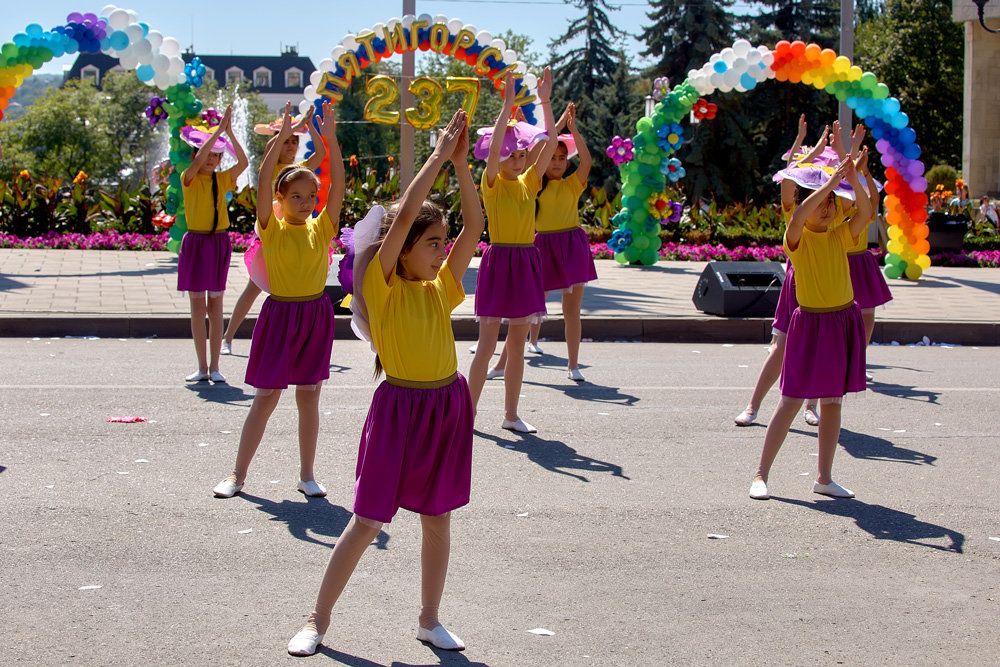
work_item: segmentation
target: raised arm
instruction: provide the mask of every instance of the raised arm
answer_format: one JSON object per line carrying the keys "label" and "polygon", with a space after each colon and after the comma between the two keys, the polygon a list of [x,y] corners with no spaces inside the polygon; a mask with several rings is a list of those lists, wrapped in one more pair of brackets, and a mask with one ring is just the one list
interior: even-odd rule
{"label": "raised arm", "polygon": [[579,131],[576,122],[576,111],[574,103],[570,103],[567,109],[569,114],[566,123],[568,129],[573,137],[579,157],[579,165],[576,171],[576,174],[582,185],[586,186],[593,160],[588,148],[583,137]]}
{"label": "raised arm", "polygon": [[229,170],[232,180],[235,182],[239,175],[241,175],[249,165],[249,161],[244,149],[238,140],[232,128],[231,107],[227,107],[227,112],[219,126],[225,126],[225,131],[229,138],[230,142],[233,147],[237,161],[236,165]]}
{"label": "raised arm", "polygon": [[508,72],[505,77],[503,106],[497,118],[490,141],[490,145],[485,172],[487,186],[493,187],[499,173],[500,155],[507,126],[513,112],[515,96],[512,73]]}
{"label": "raised arm", "polygon": [[[464,110],[459,110],[451,120],[446,128],[439,133],[435,148],[402,196],[398,208],[383,242],[379,254],[382,269],[385,280],[389,280],[394,270],[409,231],[419,210],[430,191],[438,174],[453,153],[461,133],[466,131],[467,117]],[[491,143],[491,156],[496,138]]]}
{"label": "raised arm", "polygon": [[[337,225],[339,220],[345,191],[345,170],[341,151],[336,135],[336,125],[335,114],[332,104],[328,101],[324,101],[322,108],[323,116],[320,127],[321,133],[313,140],[322,146],[324,140],[329,147],[328,160],[330,179],[330,184],[327,196],[326,208],[328,217]],[[310,122],[308,126],[312,129],[314,123]]]}
{"label": "raised arm", "polygon": [[791,166],[794,161],[794,155],[800,150],[806,134],[807,126],[804,113],[800,115],[798,126],[798,131],[792,146],[788,152],[788,157],[786,161],[786,166]]}
{"label": "raised arm", "polygon": [[[545,145],[545,141],[537,141],[529,150],[527,158],[527,166],[536,164],[539,157]],[[566,125],[568,121],[568,117],[572,103],[570,103],[559,119],[556,124],[556,132],[557,136]]]}
{"label": "raised arm", "polygon": [[[868,193],[862,186],[858,177],[858,171],[853,159],[849,157],[847,163],[846,178],[854,190],[855,194],[855,211],[848,222],[852,237],[857,238],[864,232],[871,220],[872,210],[871,200]],[[867,148],[862,148],[861,152],[867,162]],[[871,189],[875,190],[873,184]]]}
{"label": "raised arm", "polygon": [[823,152],[827,146],[830,129],[830,127],[826,126],[817,143],[799,162],[810,163],[814,162]]}
{"label": "raised arm", "polygon": [[468,128],[466,123],[463,128],[450,159],[454,165],[460,189],[463,227],[450,252],[447,263],[456,282],[460,282],[474,254],[485,225],[485,220],[475,183],[468,165],[467,156],[469,149]]}
{"label": "raised arm", "polygon": [[231,106],[227,106],[221,122],[213,131],[202,147],[198,150],[191,164],[185,172],[186,176],[183,179],[183,185],[190,186],[194,176],[205,165],[217,139],[226,128],[227,123],[231,117]]}
{"label": "raised arm", "polygon": [[273,212],[272,201],[274,194],[272,188],[273,175],[277,166],[281,145],[292,135],[292,128],[290,112],[290,102],[288,102],[283,115],[281,127],[277,135],[269,143],[263,159],[258,178],[257,209],[257,223],[265,230]]}
{"label": "raised arm", "polygon": [[557,145],[557,130],[551,107],[550,99],[552,88],[552,76],[550,68],[546,66],[542,79],[538,84],[537,93],[542,110],[548,137],[535,163],[536,173],[540,186],[545,172]]}
{"label": "raised arm", "polygon": [[[312,142],[314,147],[314,153],[305,161],[305,166],[311,170],[317,169],[322,163],[323,159],[327,157],[327,148],[322,139],[321,133],[317,132],[312,113],[307,113],[296,129],[301,126],[301,122],[305,122]],[[326,117],[326,107],[324,104],[324,120]],[[331,178],[333,173],[331,169]],[[333,113],[331,108],[331,114]],[[343,167],[341,162],[341,168]]]}

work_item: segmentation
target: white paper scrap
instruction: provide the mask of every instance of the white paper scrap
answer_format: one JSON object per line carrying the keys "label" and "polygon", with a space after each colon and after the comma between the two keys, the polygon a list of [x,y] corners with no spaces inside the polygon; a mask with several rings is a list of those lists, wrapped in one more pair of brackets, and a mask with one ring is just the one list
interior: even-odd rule
{"label": "white paper scrap", "polygon": [[46,485],[45,488],[50,489],[54,488],[54,485]]}
{"label": "white paper scrap", "polygon": [[151,461],[144,459],[138,459],[133,462],[137,463],[148,463]]}
{"label": "white paper scrap", "polygon": [[1000,537],[989,536],[989,540],[996,541],[1000,542]]}
{"label": "white paper scrap", "polygon": [[205,447],[209,446],[209,443],[198,443],[198,446],[201,447]]}
{"label": "white paper scrap", "polygon": [[518,517],[528,517],[530,513],[526,512],[525,513],[521,513],[516,515]]}
{"label": "white paper scrap", "polygon": [[894,432],[892,433],[904,433],[907,431],[904,429],[897,429],[892,431]]}
{"label": "white paper scrap", "polygon": [[728,539],[729,535],[716,534],[710,533],[706,535],[708,539],[716,540],[727,539]]}
{"label": "white paper scrap", "polygon": [[252,533],[253,529],[252,528],[248,528],[248,529],[238,531],[239,534],[247,534]]}
{"label": "white paper scrap", "polygon": [[230,434],[233,432],[230,430],[223,430],[219,432],[223,434]]}
{"label": "white paper scrap", "polygon": [[735,346],[732,344],[723,344],[722,347],[725,348],[731,348]]}
{"label": "white paper scrap", "polygon": [[603,412],[598,412],[597,414],[601,416],[609,416],[610,414],[611,413]]}
{"label": "white paper scrap", "polygon": [[88,590],[92,590],[101,589],[103,585],[88,585],[80,587],[77,589],[81,591]]}
{"label": "white paper scrap", "polygon": [[537,635],[542,636],[552,636],[556,633],[544,628],[535,628],[526,632]]}

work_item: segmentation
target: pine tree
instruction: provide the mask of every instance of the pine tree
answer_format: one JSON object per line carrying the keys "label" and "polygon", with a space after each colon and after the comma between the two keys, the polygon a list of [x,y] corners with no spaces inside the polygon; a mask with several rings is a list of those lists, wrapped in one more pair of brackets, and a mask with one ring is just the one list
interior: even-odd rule
{"label": "pine tree", "polygon": [[839,48],[840,0],[797,0],[785,1],[766,0],[759,3],[764,9],[750,19],[751,31],[759,42],[773,44],[782,39],[789,41],[801,40],[807,43],[816,43],[825,48]]}
{"label": "pine tree", "polygon": [[[569,22],[567,32],[550,43],[550,48],[553,52],[550,64],[553,70],[554,82],[559,97],[572,97],[577,100],[588,100],[593,98],[597,90],[608,82],[616,72],[618,65],[616,54],[618,49],[613,46],[613,40],[620,40],[625,34],[609,20],[608,11],[617,9],[603,0],[565,0],[583,12],[583,16]],[[581,38],[584,42],[578,47],[572,48],[560,54],[555,50]]]}
{"label": "pine tree", "polygon": [[631,65],[623,50],[617,53],[617,67],[610,79],[596,91],[594,98],[577,104],[578,124],[594,159],[590,181],[594,185],[615,191],[620,187],[618,170],[604,150],[614,135],[629,136],[635,135],[635,125],[643,111],[642,81],[633,74]]}
{"label": "pine tree", "polygon": [[733,16],[728,10],[733,4],[733,0],[682,2],[675,0],[650,0],[651,11],[646,14],[651,23],[642,32],[640,39],[645,42],[646,48],[640,55],[658,58],[657,63],[648,69],[646,74],[651,77],[667,76],[675,85],[681,83],[691,69],[701,67],[712,55],[733,42]]}

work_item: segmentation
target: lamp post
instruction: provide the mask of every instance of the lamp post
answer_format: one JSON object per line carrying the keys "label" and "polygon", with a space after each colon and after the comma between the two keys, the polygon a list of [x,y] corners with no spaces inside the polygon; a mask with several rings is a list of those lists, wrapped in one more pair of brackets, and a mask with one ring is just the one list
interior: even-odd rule
{"label": "lamp post", "polygon": [[652,94],[648,94],[644,99],[645,104],[644,109],[645,113],[645,117],[651,117],[655,109],[656,101]]}
{"label": "lamp post", "polygon": [[991,33],[1000,34],[1000,29],[991,29],[987,27],[984,21],[984,12],[985,6],[989,0],[972,0],[978,9],[978,18],[980,23],[984,30]]}

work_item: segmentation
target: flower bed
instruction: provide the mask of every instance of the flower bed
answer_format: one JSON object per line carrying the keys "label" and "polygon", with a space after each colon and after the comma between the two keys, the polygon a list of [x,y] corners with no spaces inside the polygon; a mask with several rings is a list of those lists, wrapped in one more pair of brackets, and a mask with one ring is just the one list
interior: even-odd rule
{"label": "flower bed", "polygon": [[[10,234],[0,233],[0,248],[33,249],[74,249],[163,251],[167,249],[168,231],[156,234],[120,233],[112,229],[102,232],[87,234],[60,234],[53,232],[40,236],[20,237]],[[734,248],[728,248],[721,244],[690,244],[667,242],[660,248],[659,253],[663,260],[696,261],[785,261],[786,257],[780,245],[748,246],[741,245]],[[947,252],[930,256],[934,266],[981,267],[1000,268],[1000,250],[976,250],[960,253]],[[243,253],[253,241],[253,235],[229,231],[234,251]],[[591,243],[590,248],[593,259],[610,259],[614,256],[605,243]],[[480,257],[488,246],[486,242],[479,242],[475,255]],[[343,253],[343,248],[340,239],[335,239],[335,253]],[[879,252],[875,254],[880,260],[884,253]]]}

